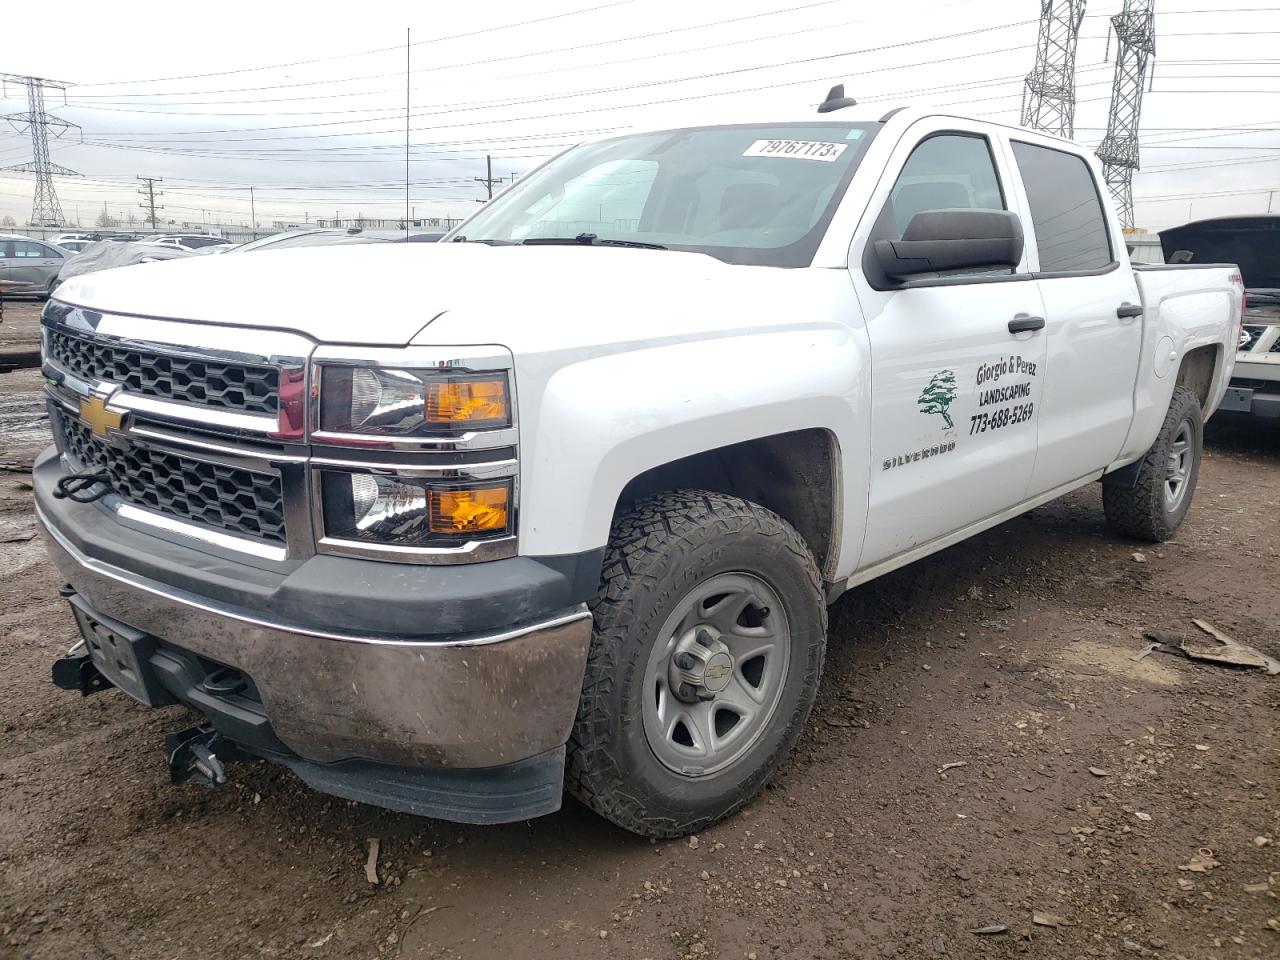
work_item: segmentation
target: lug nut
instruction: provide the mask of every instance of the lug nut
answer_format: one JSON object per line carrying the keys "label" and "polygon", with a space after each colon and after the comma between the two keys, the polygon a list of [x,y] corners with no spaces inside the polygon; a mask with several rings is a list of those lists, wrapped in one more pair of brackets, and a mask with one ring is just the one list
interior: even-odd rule
{"label": "lug nut", "polygon": [[699,628],[695,635],[695,641],[702,646],[708,648],[712,646],[714,639],[708,630],[704,628]]}
{"label": "lug nut", "polygon": [[697,663],[696,659],[690,653],[682,653],[676,659],[676,666],[682,670],[691,670],[695,668]]}
{"label": "lug nut", "polygon": [[694,686],[686,682],[680,684],[677,691],[677,695],[684,700],[695,700],[698,696],[698,691]]}

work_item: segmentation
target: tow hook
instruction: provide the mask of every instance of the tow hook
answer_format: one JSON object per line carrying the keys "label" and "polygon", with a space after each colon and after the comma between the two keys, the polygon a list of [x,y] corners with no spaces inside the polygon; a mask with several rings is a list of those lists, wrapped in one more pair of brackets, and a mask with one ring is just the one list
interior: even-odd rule
{"label": "tow hook", "polygon": [[52,680],[55,686],[67,690],[79,691],[84,697],[111,687],[110,682],[97,668],[88,652],[84,642],[80,641],[71,648],[65,656],[55,661],[52,666]]}
{"label": "tow hook", "polygon": [[176,785],[192,779],[211,789],[226,782],[226,765],[243,758],[242,752],[232,743],[224,738],[209,725],[201,725],[181,731],[167,734],[165,740],[165,750],[172,784]]}

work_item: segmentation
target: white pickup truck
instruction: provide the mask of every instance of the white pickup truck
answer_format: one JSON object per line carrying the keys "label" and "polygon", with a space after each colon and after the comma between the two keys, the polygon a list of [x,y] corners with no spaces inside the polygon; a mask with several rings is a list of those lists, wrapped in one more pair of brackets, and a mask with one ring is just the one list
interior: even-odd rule
{"label": "white pickup truck", "polygon": [[833,94],[819,111],[777,121],[632,133],[574,147],[523,178],[439,244],[306,249],[252,257],[201,258],[90,274],[61,285],[44,313],[44,370],[57,445],[35,465],[36,508],[83,639],[53,666],[58,685],[87,693],[113,685],[147,705],[186,703],[201,720],[166,743],[172,778],[222,782],[228,761],[252,756],[286,764],[314,788],[390,808],[467,822],[513,821],[557,810],[566,789],[619,826],[658,838],[696,830],[746,805],[801,736],[823,670],[828,604],[846,590],[1097,480],[1107,518],[1120,535],[1157,541],[1172,535],[1193,499],[1205,419],[1224,397],[1240,332],[1242,281],[1233,265],[1132,268],[1092,157],[1074,144],[1012,127],[918,110],[865,110]]}

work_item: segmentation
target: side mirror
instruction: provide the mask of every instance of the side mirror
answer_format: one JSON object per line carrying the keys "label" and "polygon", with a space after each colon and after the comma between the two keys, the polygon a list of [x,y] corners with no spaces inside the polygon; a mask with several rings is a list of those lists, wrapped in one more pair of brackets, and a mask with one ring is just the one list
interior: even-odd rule
{"label": "side mirror", "polygon": [[896,280],[919,275],[966,269],[1016,268],[1021,259],[1024,243],[1023,231],[1017,215],[1009,211],[988,209],[942,209],[922,212],[912,217],[901,240],[879,240],[874,243],[875,256],[885,275]]}

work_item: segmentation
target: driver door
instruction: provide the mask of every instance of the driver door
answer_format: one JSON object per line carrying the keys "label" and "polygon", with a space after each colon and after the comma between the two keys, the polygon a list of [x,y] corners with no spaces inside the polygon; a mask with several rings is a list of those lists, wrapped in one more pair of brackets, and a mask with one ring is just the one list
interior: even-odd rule
{"label": "driver door", "polygon": [[1011,332],[1010,321],[1043,318],[1045,309],[1025,256],[1016,270],[936,274],[895,282],[879,274],[868,257],[876,239],[899,239],[913,215],[929,210],[963,208],[1012,210],[1026,220],[1010,181],[999,135],[930,128],[927,121],[916,125],[896,148],[852,248],[854,282],[864,312],[872,362],[871,437],[868,520],[859,570],[906,560],[911,551],[994,516],[1026,499],[1037,452],[1037,413],[1045,375],[1046,341],[1043,330]]}

